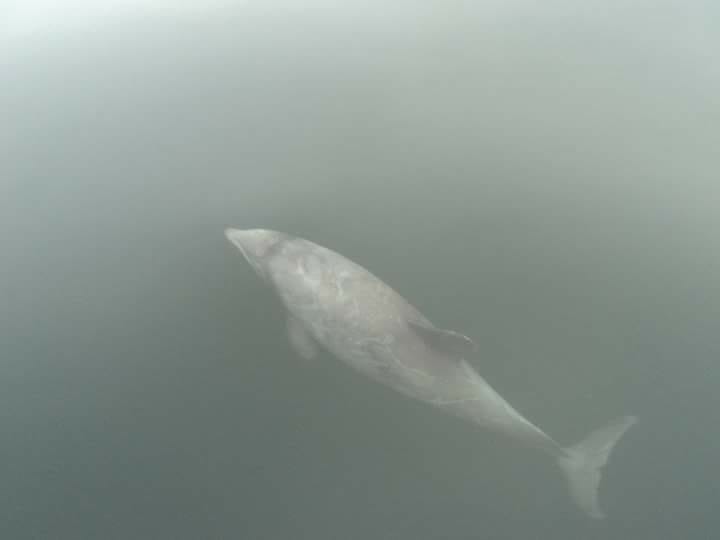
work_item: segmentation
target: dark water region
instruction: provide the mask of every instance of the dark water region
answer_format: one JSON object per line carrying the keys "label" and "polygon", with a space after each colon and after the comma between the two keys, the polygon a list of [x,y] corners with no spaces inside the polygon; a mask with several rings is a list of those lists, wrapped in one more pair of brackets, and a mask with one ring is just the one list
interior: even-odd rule
{"label": "dark water region", "polygon": [[[540,7],[524,3],[344,3],[340,5],[268,2],[225,8],[189,18],[139,17],[32,39],[0,52],[3,158],[0,162],[0,241],[3,248],[0,383],[0,537],[10,539],[526,539],[705,539],[717,536],[720,287],[718,144],[718,19],[713,3],[554,3]],[[620,443],[606,469],[600,495],[609,518],[591,522],[572,506],[554,464],[535,454],[362,379],[326,354],[313,363],[297,358],[287,343],[281,308],[221,233],[226,226],[274,228],[309,238],[361,262],[417,305],[438,325],[470,335],[481,345],[475,367],[514,406],[564,444],[615,417],[635,413],[641,421]]]}

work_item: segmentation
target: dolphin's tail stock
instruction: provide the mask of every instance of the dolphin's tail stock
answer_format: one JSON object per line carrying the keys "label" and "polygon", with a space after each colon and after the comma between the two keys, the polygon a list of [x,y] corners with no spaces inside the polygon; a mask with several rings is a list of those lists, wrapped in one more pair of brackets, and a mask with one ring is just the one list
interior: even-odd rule
{"label": "dolphin's tail stock", "polygon": [[558,457],[558,463],[568,482],[570,494],[574,502],[591,517],[601,519],[605,517],[598,500],[598,488],[601,476],[601,469],[606,463],[614,446],[622,436],[638,419],[633,416],[627,416],[618,419],[603,427],[592,432],[583,440],[575,445],[565,449],[565,454]]}

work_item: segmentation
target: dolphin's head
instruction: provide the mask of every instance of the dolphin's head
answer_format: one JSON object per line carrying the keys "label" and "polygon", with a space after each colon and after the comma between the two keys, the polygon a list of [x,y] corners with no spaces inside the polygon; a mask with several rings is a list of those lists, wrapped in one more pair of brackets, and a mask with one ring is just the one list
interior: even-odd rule
{"label": "dolphin's head", "polygon": [[278,254],[282,245],[288,239],[285,234],[275,231],[263,229],[250,229],[242,230],[229,228],[225,230],[225,234],[229,241],[237,247],[254,270],[264,279],[268,279],[269,264],[274,256]]}

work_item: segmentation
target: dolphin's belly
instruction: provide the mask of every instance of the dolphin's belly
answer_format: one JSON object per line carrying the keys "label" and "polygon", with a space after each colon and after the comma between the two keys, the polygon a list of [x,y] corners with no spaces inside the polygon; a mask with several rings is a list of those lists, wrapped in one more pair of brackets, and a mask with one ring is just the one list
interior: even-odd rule
{"label": "dolphin's belly", "polygon": [[399,351],[400,347],[395,342],[392,335],[386,335],[380,338],[374,336],[352,340],[334,337],[326,340],[326,347],[339,359],[357,371],[378,382],[411,397],[431,402],[435,396],[434,385],[435,377],[428,373],[413,367]]}

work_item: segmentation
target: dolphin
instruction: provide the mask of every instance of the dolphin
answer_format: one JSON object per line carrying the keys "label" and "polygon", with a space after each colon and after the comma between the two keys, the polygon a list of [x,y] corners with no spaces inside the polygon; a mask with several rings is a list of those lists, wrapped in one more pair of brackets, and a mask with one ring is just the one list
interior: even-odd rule
{"label": "dolphin", "polygon": [[301,357],[311,358],[317,355],[320,346],[359,372],[407,396],[426,402],[484,428],[496,431],[547,454],[555,460],[567,481],[571,498],[589,516],[596,519],[605,517],[597,499],[601,470],[618,440],[638,420],[633,416],[622,417],[595,431],[573,446],[563,447],[518,412],[475,371],[467,359],[477,352],[477,347],[471,339],[455,331],[438,328],[416,308],[371,272],[340,254],[307,240],[276,231],[263,229],[226,229],[225,235],[239,250],[254,270],[278,295],[287,312],[287,331],[291,345]]}

